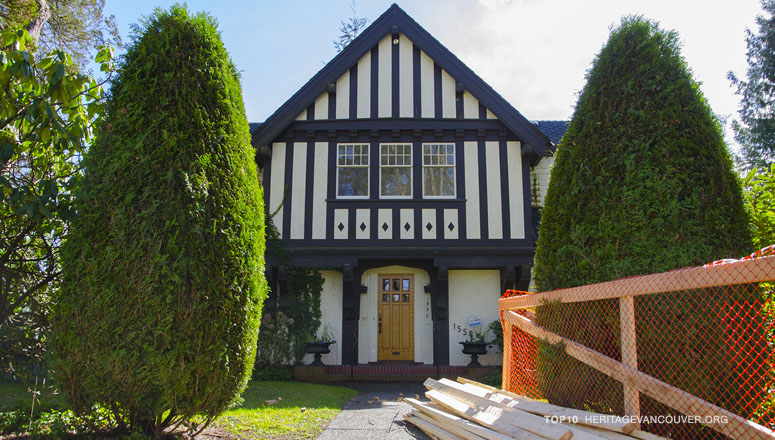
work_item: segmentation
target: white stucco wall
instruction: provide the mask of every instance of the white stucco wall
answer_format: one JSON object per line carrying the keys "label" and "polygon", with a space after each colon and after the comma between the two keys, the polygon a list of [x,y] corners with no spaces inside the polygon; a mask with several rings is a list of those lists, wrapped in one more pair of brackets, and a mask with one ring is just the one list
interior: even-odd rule
{"label": "white stucco wall", "polygon": [[363,273],[361,283],[367,287],[367,293],[361,295],[360,314],[358,326],[359,335],[358,340],[358,363],[363,364],[378,361],[378,274],[414,274],[414,362],[421,362],[425,364],[433,364],[433,330],[430,307],[430,295],[424,292],[424,286],[430,283],[429,275],[423,270],[396,265],[367,270]]}
{"label": "white stucco wall", "polygon": [[[333,271],[321,271],[324,281],[321,296],[321,326],[317,333],[321,333],[323,328],[327,323],[337,343],[330,346],[331,352],[322,356],[322,363],[329,365],[337,365],[341,364],[342,318],[342,305],[343,277],[341,272]],[[304,364],[310,364],[313,359],[313,355],[306,355],[304,359]]]}
{"label": "white stucco wall", "polygon": [[[460,342],[466,340],[471,320],[477,318],[481,321],[481,327],[474,327],[484,332],[491,322],[499,319],[497,300],[501,297],[500,286],[500,272],[496,270],[449,270],[449,342],[450,364],[454,366],[467,365],[470,361],[470,356],[462,353],[462,346]],[[488,354],[479,357],[479,362],[483,365],[501,365],[503,356],[495,346],[488,348]],[[488,335],[489,340],[493,335]]]}
{"label": "white stucco wall", "polygon": [[544,207],[546,194],[548,188],[552,166],[554,161],[554,157],[543,157],[536,166],[531,167],[531,189],[532,193],[531,198],[531,205],[534,207]]}

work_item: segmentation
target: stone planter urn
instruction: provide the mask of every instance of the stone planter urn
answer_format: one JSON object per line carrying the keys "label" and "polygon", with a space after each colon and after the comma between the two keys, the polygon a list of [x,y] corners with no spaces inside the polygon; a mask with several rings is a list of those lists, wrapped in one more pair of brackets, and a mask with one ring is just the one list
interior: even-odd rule
{"label": "stone planter urn", "polygon": [[322,341],[318,342],[309,342],[305,343],[305,353],[314,355],[314,361],[309,365],[314,366],[324,366],[324,365],[321,359],[323,354],[326,354],[330,352],[330,345],[334,343],[333,341],[327,342]]}
{"label": "stone planter urn", "polygon": [[487,342],[460,342],[463,346],[463,353],[471,356],[471,361],[466,367],[482,367],[478,360],[479,355],[484,355],[487,351]]}

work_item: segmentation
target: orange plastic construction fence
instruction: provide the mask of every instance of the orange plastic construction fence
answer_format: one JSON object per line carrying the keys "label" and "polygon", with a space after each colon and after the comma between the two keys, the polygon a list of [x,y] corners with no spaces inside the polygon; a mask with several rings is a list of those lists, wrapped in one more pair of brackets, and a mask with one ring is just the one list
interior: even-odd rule
{"label": "orange plastic construction fence", "polygon": [[539,293],[507,291],[499,302],[504,330],[504,342],[511,341],[504,351],[504,384],[510,391],[563,406],[635,419],[645,431],[671,438],[723,439],[728,438],[772,438],[775,423],[775,245],[739,260],[725,260],[664,273],[627,278],[599,284]]}

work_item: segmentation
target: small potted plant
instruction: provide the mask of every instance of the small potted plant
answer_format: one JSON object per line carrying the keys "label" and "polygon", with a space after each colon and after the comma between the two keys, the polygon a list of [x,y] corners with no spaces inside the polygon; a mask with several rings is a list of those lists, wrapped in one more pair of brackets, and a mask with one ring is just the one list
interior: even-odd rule
{"label": "small potted plant", "polygon": [[305,353],[314,355],[314,361],[309,365],[316,366],[324,366],[322,359],[322,355],[325,354],[330,353],[330,345],[337,343],[335,342],[332,332],[328,323],[326,323],[321,330],[318,335],[315,336],[311,342],[305,342]]}
{"label": "small potted plant", "polygon": [[466,366],[471,367],[480,367],[481,365],[478,361],[478,356],[486,354],[488,344],[491,344],[486,339],[490,331],[488,328],[484,333],[479,330],[470,329],[468,335],[468,339],[459,343],[463,345],[463,353],[471,356],[471,362]]}

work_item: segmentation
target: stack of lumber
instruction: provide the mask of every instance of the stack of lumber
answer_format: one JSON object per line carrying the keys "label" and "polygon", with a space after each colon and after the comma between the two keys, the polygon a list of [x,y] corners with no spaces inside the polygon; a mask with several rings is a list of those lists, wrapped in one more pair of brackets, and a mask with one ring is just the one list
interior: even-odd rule
{"label": "stack of lumber", "polygon": [[457,382],[446,379],[436,380],[428,379],[424,384],[428,390],[425,394],[430,402],[422,402],[416,399],[404,399],[413,408],[405,417],[406,421],[416,426],[433,439],[446,440],[454,439],[477,440],[483,439],[494,440],[524,439],[583,440],[599,439],[624,440],[635,438],[646,440],[663,439],[638,429],[634,423],[616,423],[603,415],[562,407],[531,399],[465,379],[460,377]]}

